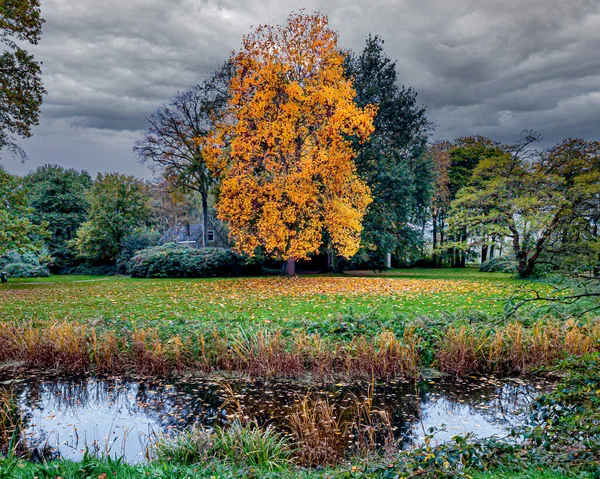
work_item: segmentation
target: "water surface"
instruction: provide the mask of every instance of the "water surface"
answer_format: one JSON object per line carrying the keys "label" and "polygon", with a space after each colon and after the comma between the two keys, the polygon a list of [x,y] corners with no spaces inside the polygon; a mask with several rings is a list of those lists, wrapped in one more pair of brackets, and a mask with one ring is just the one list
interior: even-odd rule
{"label": "water surface", "polygon": [[[341,383],[324,387],[299,382],[246,380],[242,379],[212,380],[200,378],[172,382],[146,378],[77,376],[73,377],[18,374],[5,372],[1,375],[2,387],[13,388],[26,426],[27,448],[78,461],[87,449],[92,452],[121,456],[131,463],[147,460],[147,447],[159,433],[174,434],[193,425],[213,426],[218,423],[226,425],[235,411],[222,405],[229,396],[225,389],[230,385],[246,416],[255,419],[261,425],[273,424],[284,431],[287,416],[302,397],[307,394],[324,398],[341,408],[356,398],[370,395],[370,385]],[[388,412],[391,417],[395,438],[406,448],[422,442],[430,427],[437,428],[434,437],[437,442],[447,441],[454,435],[470,433],[482,437],[507,435],[512,427],[521,425],[525,417],[524,410],[539,394],[552,388],[552,380],[545,378],[500,378],[489,376],[464,378],[448,377],[424,380],[418,383],[398,381],[375,385],[372,394],[374,407]],[[9,387],[7,382],[15,379],[14,383]]]}

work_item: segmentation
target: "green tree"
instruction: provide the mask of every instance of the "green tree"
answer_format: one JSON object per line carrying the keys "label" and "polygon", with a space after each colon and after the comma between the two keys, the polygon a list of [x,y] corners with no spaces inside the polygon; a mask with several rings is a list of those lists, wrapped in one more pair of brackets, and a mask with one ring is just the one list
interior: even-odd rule
{"label": "green tree", "polygon": [[41,36],[43,19],[41,18],[39,0],[1,0],[0,5],[0,43],[2,50],[0,57],[0,123],[0,151],[6,148],[12,155],[25,158],[25,153],[17,142],[17,137],[28,138],[32,133],[31,128],[38,124],[40,107],[45,90],[41,81],[41,70],[40,65],[31,54],[19,46],[21,43],[37,44]]}
{"label": "green tree", "polygon": [[115,173],[99,174],[87,195],[90,206],[88,219],[77,232],[74,244],[80,257],[98,263],[112,263],[118,258],[124,239],[134,231],[136,227],[142,226],[148,222],[150,217],[150,199],[147,189],[147,185],[142,181],[132,176]]}
{"label": "green tree", "polygon": [[429,127],[425,107],[417,103],[417,93],[411,88],[399,86],[396,64],[384,52],[382,38],[369,35],[364,50],[359,54],[349,53],[346,63],[346,74],[353,78],[357,104],[362,107],[372,104],[378,107],[374,122],[375,130],[367,142],[354,144],[359,154],[355,160],[359,175],[369,186],[374,200],[369,207],[363,223],[363,243],[376,251],[381,260],[409,238],[418,237],[413,230],[422,226],[427,218],[426,213],[432,196],[433,174],[432,162],[425,157]]}
{"label": "green tree", "polygon": [[517,270],[520,277],[525,278],[532,276],[536,264],[550,245],[564,237],[566,231],[574,232],[584,221],[593,231],[593,219],[585,215],[597,203],[600,192],[600,143],[581,140],[567,140],[541,155],[529,155],[523,146],[505,148],[501,155],[484,157],[474,170],[470,184],[459,191],[453,206],[453,221],[455,228],[470,231],[478,241],[484,242],[492,235],[510,240],[517,263]]}
{"label": "green tree", "polygon": [[29,191],[30,204],[32,211],[30,218],[36,224],[46,223],[49,236],[46,241],[50,255],[52,256],[55,267],[59,268],[66,265],[74,259],[72,250],[68,246],[68,242],[74,238],[78,229],[87,218],[87,212],[89,205],[86,194],[92,185],[92,180],[89,174],[85,171],[80,172],[73,169],[66,169],[57,165],[43,165],[27,175],[23,180]]}
{"label": "green tree", "polygon": [[29,219],[32,209],[29,205],[28,195],[27,191],[20,182],[18,178],[8,173],[0,166],[0,255],[12,250],[21,250],[34,249],[39,246],[40,240],[44,234],[44,225],[34,225]]}
{"label": "green tree", "polygon": [[[457,138],[449,149],[450,159],[450,166],[448,172],[448,188],[450,202],[455,200],[459,192],[471,183],[475,169],[482,160],[494,158],[503,155],[505,151],[500,143],[481,136],[477,135],[468,137]],[[446,254],[450,257],[451,267],[465,267],[467,258],[469,230],[465,227],[455,228],[447,240],[453,245]],[[486,241],[482,242],[482,259],[487,255],[488,243],[490,239],[486,237]]]}

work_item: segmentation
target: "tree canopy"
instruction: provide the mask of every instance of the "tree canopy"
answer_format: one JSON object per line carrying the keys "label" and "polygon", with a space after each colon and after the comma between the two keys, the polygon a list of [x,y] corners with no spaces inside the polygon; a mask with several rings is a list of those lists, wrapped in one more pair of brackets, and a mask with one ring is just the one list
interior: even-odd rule
{"label": "tree canopy", "polygon": [[74,238],[78,229],[87,218],[87,212],[89,205],[86,194],[92,185],[92,179],[87,172],[64,168],[57,165],[43,165],[24,177],[24,183],[29,191],[29,203],[32,209],[30,217],[35,224],[45,224],[49,235],[46,242],[50,254],[56,267],[61,267],[73,260],[73,253],[67,243]]}
{"label": "tree canopy", "polygon": [[345,66],[347,75],[353,79],[356,92],[356,103],[362,108],[372,105],[377,105],[377,112],[374,118],[374,130],[367,142],[354,144],[358,151],[356,162],[358,174],[369,187],[373,198],[364,220],[363,241],[380,255],[391,252],[398,246],[401,237],[409,234],[410,224],[423,224],[427,218],[426,214],[431,195],[433,176],[432,164],[425,156],[429,124],[426,117],[425,107],[417,103],[417,93],[412,89],[399,85],[396,63],[385,54],[383,40],[377,36],[368,36],[364,50],[358,54],[349,53]]}
{"label": "tree canopy", "polygon": [[374,107],[359,108],[354,102],[355,94],[352,83],[344,74],[344,57],[337,44],[337,35],[329,29],[326,16],[296,13],[289,16],[284,26],[261,26],[243,39],[243,48],[230,59],[236,70],[230,85],[231,97],[225,118],[217,124],[217,129],[204,145],[208,164],[222,179],[217,206],[219,217],[229,225],[237,249],[252,254],[260,245],[268,255],[287,260],[302,259],[317,251],[325,235],[339,254],[346,257],[352,256],[359,247],[363,216],[371,199],[368,186],[359,178],[354,161],[355,154],[350,136],[365,141],[373,130]]}
{"label": "tree canopy", "polygon": [[40,108],[45,90],[42,84],[40,63],[35,58],[19,45],[23,43],[37,44],[41,36],[43,20],[41,17],[39,0],[3,0],[0,4],[0,43],[3,48],[0,58],[0,111],[0,151],[5,149],[14,156],[25,158],[25,154],[18,142],[17,137],[28,138],[32,133],[32,127],[38,124]]}
{"label": "tree canopy", "polygon": [[208,197],[216,179],[208,167],[203,154],[203,144],[197,139],[206,137],[214,129],[215,121],[220,117],[229,97],[229,84],[232,73],[232,66],[230,62],[226,62],[203,82],[183,92],[178,92],[168,105],[161,105],[148,119],[150,125],[144,137],[136,143],[134,150],[142,163],[148,164],[152,169],[160,174],[172,188],[197,191],[201,196],[204,226],[203,231],[204,246],[207,246],[207,239],[209,212],[209,204]]}
{"label": "tree canopy", "polygon": [[119,255],[123,241],[136,227],[144,225],[149,219],[150,212],[149,197],[144,182],[129,175],[115,173],[99,174],[87,195],[90,206],[88,219],[77,232],[74,245],[81,257],[94,262],[114,262]]}
{"label": "tree canopy", "polygon": [[491,235],[509,239],[517,262],[517,269],[520,277],[529,277],[533,273],[536,263],[551,243],[564,238],[565,231],[570,231],[583,221],[591,227],[590,206],[595,210],[600,192],[600,143],[581,140],[567,140],[540,155],[527,155],[522,148],[505,148],[501,155],[489,155],[480,161],[473,172],[469,185],[460,190],[453,205],[453,220],[456,227],[468,229],[474,241],[484,241]]}
{"label": "tree canopy", "polygon": [[12,250],[32,249],[37,245],[45,233],[44,228],[44,224],[37,226],[30,221],[29,216],[32,212],[28,198],[27,190],[23,186],[17,177],[12,176],[0,166],[0,255]]}

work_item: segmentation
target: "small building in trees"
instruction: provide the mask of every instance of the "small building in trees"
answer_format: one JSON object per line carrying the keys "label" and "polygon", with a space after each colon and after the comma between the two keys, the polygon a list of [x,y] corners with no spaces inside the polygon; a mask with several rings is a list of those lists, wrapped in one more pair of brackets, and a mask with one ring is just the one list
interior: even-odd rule
{"label": "small building in trees", "polygon": [[167,229],[159,241],[162,244],[174,242],[180,245],[197,249],[204,247],[217,247],[228,248],[230,245],[227,238],[227,233],[222,225],[209,220],[207,234],[207,244],[203,244],[203,223],[186,224]]}

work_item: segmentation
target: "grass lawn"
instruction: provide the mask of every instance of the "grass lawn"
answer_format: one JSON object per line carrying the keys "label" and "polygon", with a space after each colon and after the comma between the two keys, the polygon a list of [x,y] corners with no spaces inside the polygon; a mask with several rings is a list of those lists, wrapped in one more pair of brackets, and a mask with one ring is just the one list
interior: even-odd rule
{"label": "grass lawn", "polygon": [[4,320],[31,320],[37,322],[61,321],[66,319],[76,321],[116,321],[119,325],[146,326],[165,326],[171,323],[206,325],[211,323],[226,327],[252,324],[270,329],[306,329],[316,325],[327,330],[328,322],[338,326],[340,314],[358,316],[374,312],[380,320],[398,315],[410,318],[420,316],[439,317],[446,313],[456,314],[466,312],[497,313],[502,310],[503,302],[522,282],[506,274],[479,272],[475,269],[435,270],[408,270],[393,270],[381,273],[366,271],[343,275],[302,276],[292,279],[276,277],[212,279],[134,279],[123,277],[57,276],[37,279],[12,279],[0,288],[0,317]]}

